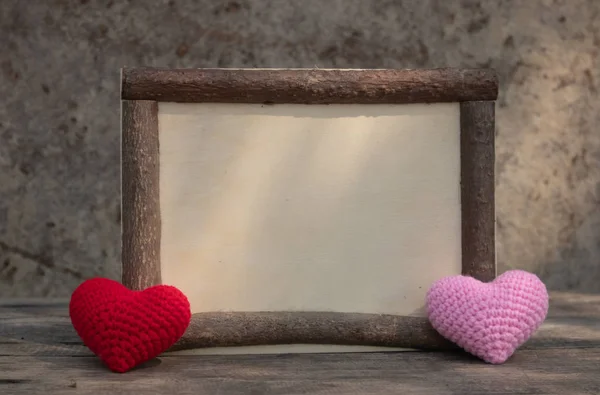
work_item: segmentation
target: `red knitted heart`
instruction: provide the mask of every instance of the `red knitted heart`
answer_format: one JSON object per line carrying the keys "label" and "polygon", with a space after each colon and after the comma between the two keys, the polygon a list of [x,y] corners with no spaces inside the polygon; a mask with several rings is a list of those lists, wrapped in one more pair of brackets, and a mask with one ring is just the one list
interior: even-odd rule
{"label": "red knitted heart", "polygon": [[185,295],[175,287],[163,285],[154,286],[142,291],[132,291],[115,281],[103,278],[94,278],[84,282],[73,292],[69,308],[72,325],[85,345],[105,363],[112,371],[123,373],[144,362],[157,356],[169,348],[183,335],[189,324],[191,316],[190,305]]}

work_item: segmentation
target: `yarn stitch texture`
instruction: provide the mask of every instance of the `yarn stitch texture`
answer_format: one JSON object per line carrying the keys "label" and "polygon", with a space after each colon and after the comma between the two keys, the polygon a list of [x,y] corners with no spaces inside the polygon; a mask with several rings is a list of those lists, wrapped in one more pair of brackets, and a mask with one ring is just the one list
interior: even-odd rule
{"label": "yarn stitch texture", "polygon": [[189,324],[191,316],[190,305],[185,295],[175,287],[163,285],[154,286],[142,291],[132,291],[115,281],[103,278],[94,278],[84,282],[73,292],[69,307],[71,321],[75,330],[86,346],[103,361],[108,368],[115,372],[123,373],[157,356],[169,348],[183,335]]}
{"label": "yarn stitch texture", "polygon": [[483,283],[471,277],[463,276],[453,276],[442,279],[433,284],[426,297],[427,311],[432,326],[443,336],[468,352],[492,364],[503,364],[518,348],[530,338],[546,318],[549,305],[549,299],[546,287],[538,277],[533,274],[519,270],[514,270],[503,273],[490,283]]}

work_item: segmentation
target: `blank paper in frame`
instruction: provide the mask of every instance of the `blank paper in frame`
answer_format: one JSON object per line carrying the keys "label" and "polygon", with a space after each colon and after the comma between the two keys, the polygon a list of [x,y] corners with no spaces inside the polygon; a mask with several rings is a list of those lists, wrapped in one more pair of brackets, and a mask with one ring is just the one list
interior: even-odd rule
{"label": "blank paper in frame", "polygon": [[215,311],[318,311],[423,315],[424,299],[429,286],[443,276],[461,274],[460,116],[458,103],[390,105],[345,104],[341,105],[173,103],[159,103],[161,254],[162,282],[176,286],[189,297],[193,313]]}

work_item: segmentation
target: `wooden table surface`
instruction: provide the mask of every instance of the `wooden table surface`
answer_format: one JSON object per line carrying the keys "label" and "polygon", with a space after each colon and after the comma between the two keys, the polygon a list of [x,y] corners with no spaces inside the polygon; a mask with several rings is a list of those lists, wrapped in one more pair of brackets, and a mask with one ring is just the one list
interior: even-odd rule
{"label": "wooden table surface", "polygon": [[600,295],[584,295],[553,292],[549,317],[536,335],[503,365],[493,366],[460,352],[429,352],[413,351],[381,353],[215,356],[195,355],[189,352],[167,353],[125,374],[112,373],[83,345],[75,333],[68,318],[67,301],[13,300],[0,301],[0,394],[162,394],[375,394],[559,394],[563,395],[600,394]]}

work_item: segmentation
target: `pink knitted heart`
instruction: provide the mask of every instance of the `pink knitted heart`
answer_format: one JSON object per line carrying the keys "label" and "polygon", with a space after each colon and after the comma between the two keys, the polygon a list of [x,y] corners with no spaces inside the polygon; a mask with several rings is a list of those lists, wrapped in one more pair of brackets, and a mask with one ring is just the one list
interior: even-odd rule
{"label": "pink knitted heart", "polygon": [[539,327],[545,319],[548,311],[549,299],[546,287],[536,275],[520,270],[514,270],[503,273],[490,283],[483,283],[471,277],[463,276],[451,276],[438,281],[429,289],[426,300],[428,316],[432,325],[442,336],[456,344],[468,352],[491,364],[500,364],[506,361]]}

